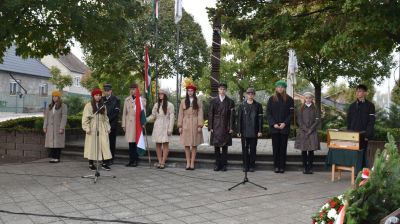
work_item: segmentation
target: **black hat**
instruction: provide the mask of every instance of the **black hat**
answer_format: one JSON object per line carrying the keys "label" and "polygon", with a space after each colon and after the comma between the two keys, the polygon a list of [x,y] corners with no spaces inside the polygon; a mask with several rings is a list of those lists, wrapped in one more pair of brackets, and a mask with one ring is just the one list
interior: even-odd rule
{"label": "black hat", "polygon": [[225,83],[221,83],[223,82],[219,83],[219,86],[217,87],[225,87],[223,88],[227,89],[227,84]]}
{"label": "black hat", "polygon": [[133,89],[137,88],[137,84],[136,83],[132,83],[129,88],[132,89]]}
{"label": "black hat", "polygon": [[366,93],[368,90],[367,86],[363,84],[359,84],[356,88],[357,91],[357,89],[361,89],[364,90]]}
{"label": "black hat", "polygon": [[104,91],[107,91],[112,89],[112,85],[110,84],[104,84],[103,87],[104,87]]}

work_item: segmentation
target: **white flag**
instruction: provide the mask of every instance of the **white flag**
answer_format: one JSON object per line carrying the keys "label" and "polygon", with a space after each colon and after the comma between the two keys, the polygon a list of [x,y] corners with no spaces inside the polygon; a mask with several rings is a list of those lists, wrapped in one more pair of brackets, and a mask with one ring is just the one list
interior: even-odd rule
{"label": "white flag", "polygon": [[175,24],[178,24],[182,17],[182,0],[176,0],[175,3]]}
{"label": "white flag", "polygon": [[294,50],[293,49],[289,49],[288,51],[289,55],[288,65],[287,84],[287,89],[286,87],[287,94],[291,96],[292,97],[294,97],[294,92],[293,85],[296,85],[296,74],[298,71],[298,67],[296,54]]}

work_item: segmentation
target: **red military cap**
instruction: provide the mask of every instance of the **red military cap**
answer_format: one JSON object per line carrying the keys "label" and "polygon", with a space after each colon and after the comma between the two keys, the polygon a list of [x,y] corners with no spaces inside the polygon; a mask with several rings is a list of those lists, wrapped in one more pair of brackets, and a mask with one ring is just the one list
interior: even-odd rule
{"label": "red military cap", "polygon": [[93,97],[98,94],[102,95],[102,91],[98,88],[94,89],[91,93],[92,98]]}
{"label": "red military cap", "polygon": [[187,90],[192,89],[194,91],[198,90],[197,89],[197,87],[193,84],[189,84],[186,88]]}

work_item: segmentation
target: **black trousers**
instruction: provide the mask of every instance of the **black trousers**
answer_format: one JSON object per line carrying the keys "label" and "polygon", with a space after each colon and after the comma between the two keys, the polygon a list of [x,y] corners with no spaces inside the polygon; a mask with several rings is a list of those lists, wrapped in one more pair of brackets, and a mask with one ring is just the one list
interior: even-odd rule
{"label": "black trousers", "polygon": [[135,142],[130,142],[129,145],[129,162],[131,163],[133,162],[138,161],[137,146]]}
{"label": "black trousers", "polygon": [[272,140],[273,153],[274,161],[274,167],[280,169],[285,169],[286,163],[287,152],[288,134],[274,133],[275,134],[271,134]]}
{"label": "black trousers", "polygon": [[51,158],[60,160],[61,150],[61,148],[50,148],[49,151],[49,157]]}
{"label": "black trousers", "polygon": [[112,155],[112,159],[111,159],[112,161],[115,157],[116,144],[117,130],[117,129],[112,128],[110,133],[109,134],[109,138],[110,150]]}
{"label": "black trousers", "polygon": [[312,169],[314,157],[314,151],[302,151],[302,155],[303,167],[306,169],[310,169],[310,168]]}
{"label": "black trousers", "polygon": [[246,138],[242,137],[241,139],[242,147],[242,153],[243,165],[245,169],[254,168],[255,168],[256,152],[257,142],[257,138]]}
{"label": "black trousers", "polygon": [[[227,164],[227,152],[228,146],[222,146],[224,147],[215,147],[215,151],[216,165],[221,167],[222,166],[226,166]],[[221,149],[222,148],[222,152],[221,154]]]}

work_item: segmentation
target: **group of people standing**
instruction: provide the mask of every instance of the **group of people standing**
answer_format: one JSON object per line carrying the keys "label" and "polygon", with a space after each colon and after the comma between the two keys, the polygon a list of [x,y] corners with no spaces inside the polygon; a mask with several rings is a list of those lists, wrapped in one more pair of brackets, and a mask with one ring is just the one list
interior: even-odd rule
{"label": "group of people standing", "polygon": [[[226,95],[227,85],[223,83],[219,84],[217,97],[211,99],[208,114],[208,129],[210,133],[210,145],[214,146],[215,158],[215,164],[214,171],[227,171],[228,147],[232,145],[232,138],[235,132],[241,138],[243,163],[243,171],[255,172],[256,151],[258,138],[262,137],[263,129],[263,118],[267,118],[272,143],[275,173],[284,173],[286,168],[287,146],[294,109],[294,99],[286,93],[287,84],[281,80],[275,83],[275,92],[269,99],[264,114],[262,105],[254,99],[256,92],[254,88],[248,88],[246,92],[246,99],[239,104],[236,114],[235,102]],[[84,150],[84,158],[88,158],[90,170],[96,170],[94,160],[102,161],[102,168],[109,171],[115,156],[116,140],[120,110],[120,100],[112,94],[112,86],[108,83],[104,88],[104,95],[100,89],[96,89],[91,92],[91,101],[85,105],[82,117],[82,127],[86,134]],[[198,145],[203,144],[203,134],[204,118],[202,102],[196,96],[197,87],[191,84],[186,87],[186,96],[180,103],[177,125],[179,129],[180,141],[184,147],[186,162],[185,170],[194,170],[197,150]],[[295,148],[302,151],[304,174],[312,174],[314,151],[320,149],[320,143],[317,130],[320,124],[320,114],[313,101],[314,95],[307,91],[304,95],[304,101],[296,113],[298,127],[295,144]],[[168,101],[169,91],[161,89],[158,93],[158,99],[146,120],[154,123],[152,138],[156,145],[157,165],[158,169],[164,169],[169,154],[169,143],[173,130],[175,119],[175,112],[174,105]],[[67,106],[61,102],[61,93],[53,90],[52,101],[45,112],[43,129],[46,134],[46,142],[45,147],[50,148],[51,163],[60,162],[60,151],[65,145],[65,128],[67,117]],[[365,99],[367,87],[363,85],[358,85],[356,90],[357,100],[350,107],[348,115],[348,130],[367,132],[366,139],[373,137],[373,128],[375,120],[375,109],[373,104]],[[129,146],[129,161],[126,167],[136,167],[138,163],[138,154],[135,140],[136,132],[136,116],[140,116],[140,111],[136,111],[136,92],[137,84],[133,83],[130,87],[130,94],[124,101],[122,113],[122,127],[125,133],[125,138]],[[145,109],[147,100],[140,98]]]}

